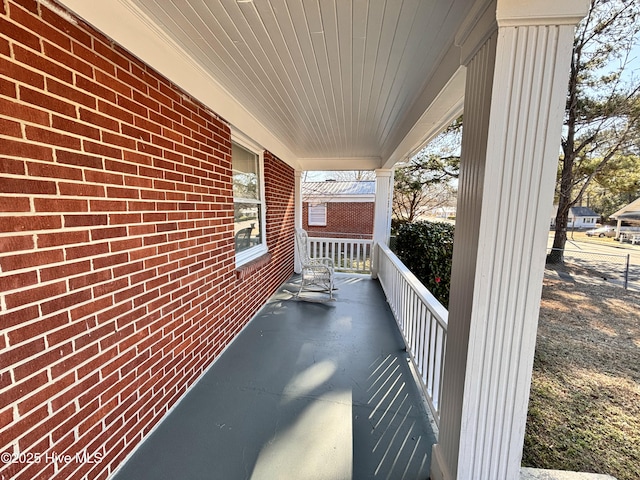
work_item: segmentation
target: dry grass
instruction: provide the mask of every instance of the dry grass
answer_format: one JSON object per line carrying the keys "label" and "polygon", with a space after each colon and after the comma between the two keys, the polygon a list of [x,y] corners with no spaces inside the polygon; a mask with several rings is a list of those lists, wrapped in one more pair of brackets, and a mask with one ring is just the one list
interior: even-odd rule
{"label": "dry grass", "polygon": [[550,277],[545,280],[542,300],[525,442],[523,465],[536,467],[610,474],[621,480],[640,479],[640,293],[628,292],[619,287],[602,284],[574,283]]}

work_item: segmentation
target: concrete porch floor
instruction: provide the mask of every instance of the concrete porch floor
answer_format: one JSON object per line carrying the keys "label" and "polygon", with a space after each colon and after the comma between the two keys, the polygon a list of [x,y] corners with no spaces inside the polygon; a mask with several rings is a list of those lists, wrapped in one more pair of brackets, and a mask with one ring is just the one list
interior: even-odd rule
{"label": "concrete porch floor", "polygon": [[257,315],[113,477],[117,480],[172,479],[266,479],[320,479],[335,480],[358,479],[428,479],[431,447],[436,440],[433,427],[413,378],[401,337],[378,282],[367,277],[338,275],[336,301],[327,303],[312,303],[291,299],[291,292],[296,291],[298,278],[293,276]]}

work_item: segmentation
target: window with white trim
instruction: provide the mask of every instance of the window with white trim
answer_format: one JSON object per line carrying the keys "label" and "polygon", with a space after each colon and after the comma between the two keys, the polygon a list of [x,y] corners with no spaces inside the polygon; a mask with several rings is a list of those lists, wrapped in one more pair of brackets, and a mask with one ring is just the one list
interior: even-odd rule
{"label": "window with white trim", "polygon": [[326,203],[313,205],[309,203],[308,210],[308,226],[327,226],[327,207]]}
{"label": "window with white trim", "polygon": [[265,218],[263,160],[262,154],[257,152],[245,145],[241,145],[234,139],[232,143],[232,163],[234,206],[234,229],[236,260],[237,265],[247,262],[267,252],[264,230]]}

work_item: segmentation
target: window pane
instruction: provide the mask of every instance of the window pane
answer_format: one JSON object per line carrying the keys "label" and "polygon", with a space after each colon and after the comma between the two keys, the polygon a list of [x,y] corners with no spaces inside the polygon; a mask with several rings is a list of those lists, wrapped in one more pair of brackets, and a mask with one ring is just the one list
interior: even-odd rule
{"label": "window pane", "polygon": [[261,205],[257,203],[252,203],[234,202],[234,211],[235,243],[236,253],[260,244],[262,241],[262,231],[260,223],[261,215]]}
{"label": "window pane", "polygon": [[253,199],[260,199],[259,186],[259,169],[258,156],[234,143],[232,144],[233,189],[234,197],[238,198]]}

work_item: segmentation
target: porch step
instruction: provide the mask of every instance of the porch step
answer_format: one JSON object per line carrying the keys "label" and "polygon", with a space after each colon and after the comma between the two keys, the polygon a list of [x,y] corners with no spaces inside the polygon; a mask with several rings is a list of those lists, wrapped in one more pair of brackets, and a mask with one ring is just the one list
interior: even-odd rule
{"label": "porch step", "polygon": [[521,470],[520,480],[616,480],[615,478],[609,475],[601,474],[555,470],[539,469],[524,467]]}

